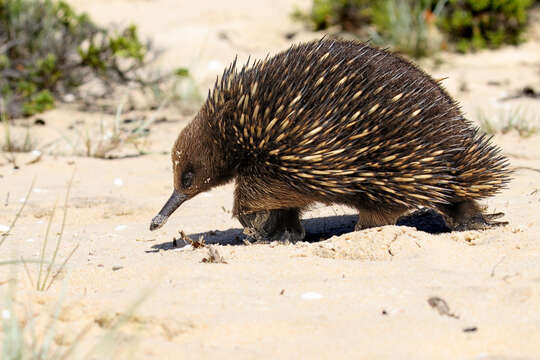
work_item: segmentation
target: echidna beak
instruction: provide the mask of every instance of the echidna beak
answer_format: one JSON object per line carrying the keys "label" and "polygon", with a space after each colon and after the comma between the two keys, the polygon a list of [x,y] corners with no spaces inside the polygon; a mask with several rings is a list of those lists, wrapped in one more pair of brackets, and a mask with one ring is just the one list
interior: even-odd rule
{"label": "echidna beak", "polygon": [[150,231],[156,230],[164,225],[167,221],[170,215],[187,199],[187,195],[185,195],[175,190],[170,197],[166,203],[160,211],[152,220],[150,226]]}

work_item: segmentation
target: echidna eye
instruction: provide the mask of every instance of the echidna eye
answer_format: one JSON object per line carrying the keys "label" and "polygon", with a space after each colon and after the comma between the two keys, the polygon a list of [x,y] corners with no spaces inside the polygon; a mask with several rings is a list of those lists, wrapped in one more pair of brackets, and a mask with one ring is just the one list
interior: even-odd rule
{"label": "echidna eye", "polygon": [[191,171],[185,171],[182,176],[182,186],[187,189],[191,187],[193,178],[193,172]]}

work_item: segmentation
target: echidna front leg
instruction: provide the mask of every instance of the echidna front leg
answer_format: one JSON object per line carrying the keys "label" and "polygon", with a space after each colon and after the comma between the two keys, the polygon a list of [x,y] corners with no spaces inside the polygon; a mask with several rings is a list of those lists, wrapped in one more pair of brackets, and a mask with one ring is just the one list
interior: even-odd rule
{"label": "echidna front leg", "polygon": [[303,240],[305,236],[305,231],[300,221],[300,209],[275,209],[249,213],[242,213],[238,214],[238,218],[248,234],[259,241],[271,241],[294,242]]}
{"label": "echidna front leg", "polygon": [[237,177],[233,212],[234,216],[238,218],[248,233],[258,240],[267,241],[289,241],[294,242],[303,240],[305,232],[300,220],[300,210],[308,206],[311,200],[305,196],[296,193],[288,184],[277,179],[250,175],[242,175]]}
{"label": "echidna front leg", "polygon": [[445,217],[448,226],[454,231],[477,230],[482,230],[494,227],[507,225],[509,223],[505,221],[498,222],[493,220],[495,220],[505,215],[502,212],[490,214],[483,213],[485,209],[473,200],[465,200],[449,205],[440,206],[439,209]]}

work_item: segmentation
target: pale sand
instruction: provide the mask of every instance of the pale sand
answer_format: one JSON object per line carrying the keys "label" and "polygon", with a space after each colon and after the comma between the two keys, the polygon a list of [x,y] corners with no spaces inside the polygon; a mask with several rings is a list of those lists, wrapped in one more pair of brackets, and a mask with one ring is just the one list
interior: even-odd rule
{"label": "pale sand", "polygon": [[[7,266],[0,267],[0,288],[4,300],[8,294],[6,280],[18,276],[17,308],[29,310],[23,319],[33,318],[38,328],[43,328],[61,303],[60,319],[55,324],[54,346],[68,346],[83,327],[92,325],[80,348],[88,351],[120,315],[127,312],[141,296],[148,296],[120,329],[120,347],[127,358],[138,359],[264,358],[439,359],[540,359],[540,177],[540,134],[524,139],[512,133],[494,138],[517,169],[508,190],[485,202],[492,211],[505,211],[509,226],[495,230],[432,235],[404,227],[389,226],[350,233],[315,243],[244,245],[235,239],[241,232],[239,221],[231,218],[233,184],[202,194],[180,208],[162,230],[150,234],[148,224],[170,194],[172,179],[168,152],[176,136],[190,118],[167,109],[168,122],[154,125],[148,141],[152,155],[111,161],[79,157],[47,156],[34,165],[25,165],[28,154],[17,155],[21,169],[15,171],[0,157],[0,224],[9,224],[35,175],[36,187],[14,232],[2,247],[0,260],[38,257],[48,217],[56,198],[63,197],[73,166],[77,168],[72,190],[66,228],[59,258],[63,260],[76,244],[80,244],[63,277],[46,293],[32,291],[21,266],[15,276]],[[130,1],[69,1],[92,15],[102,24],[135,22],[166,51],[160,63],[166,67],[189,66],[204,91],[236,54],[244,61],[250,53],[256,58],[284,49],[294,42],[322,37],[305,31],[288,16],[296,1]],[[468,55],[442,54],[445,63],[436,70],[427,63],[426,70],[437,78],[448,76],[443,85],[460,101],[469,117],[474,119],[479,108],[490,116],[519,107],[526,108],[535,124],[540,127],[540,99],[523,99],[501,102],[497,100],[528,85],[540,90],[540,39],[537,25],[531,31],[531,41],[520,46]],[[83,113],[65,106],[42,115],[48,126],[32,130],[42,143],[58,138],[72,121],[81,119],[95,127],[102,115]],[[190,235],[204,233],[208,243],[214,243],[228,264],[201,264],[209,250],[172,249],[171,241],[181,230]],[[309,231],[353,224],[352,209],[319,206],[305,217],[323,219],[309,221]],[[426,302],[432,296],[442,297],[458,319],[440,314]],[[289,31],[301,31],[292,41],[283,36]],[[60,231],[61,210],[51,232]],[[94,359],[107,359],[111,356],[95,353]],[[306,9],[310,1],[300,1],[299,6]],[[225,30],[228,41],[217,36]],[[30,265],[34,279],[38,267]],[[468,92],[459,90],[466,81]],[[498,81],[501,85],[488,85],[488,81]],[[9,192],[8,206],[2,205]]]}

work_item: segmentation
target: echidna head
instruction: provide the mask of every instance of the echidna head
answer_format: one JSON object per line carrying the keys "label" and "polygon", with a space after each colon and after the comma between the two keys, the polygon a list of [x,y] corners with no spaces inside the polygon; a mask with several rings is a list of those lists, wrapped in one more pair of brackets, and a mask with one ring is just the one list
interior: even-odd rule
{"label": "echidna head", "polygon": [[212,139],[210,133],[203,127],[201,122],[196,119],[182,130],[172,149],[172,161],[174,177],[174,191],[159,213],[152,220],[150,227],[151,231],[159,228],[165,224],[169,216],[184,202],[200,193],[231,180],[233,175],[231,167],[226,163],[224,153]]}

